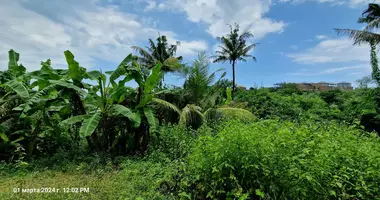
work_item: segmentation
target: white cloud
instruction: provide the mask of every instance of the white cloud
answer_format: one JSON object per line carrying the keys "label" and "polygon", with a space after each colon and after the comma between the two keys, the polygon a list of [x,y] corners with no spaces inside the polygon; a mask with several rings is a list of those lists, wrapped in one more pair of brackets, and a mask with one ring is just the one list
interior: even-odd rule
{"label": "white cloud", "polygon": [[[0,62],[0,70],[6,69],[7,63],[7,50],[13,49],[20,53],[20,62],[24,64],[29,71],[39,69],[40,61],[48,58],[52,59],[53,67],[63,67],[67,64],[64,59],[63,51],[68,49],[72,51],[80,64],[88,68],[93,67],[98,59],[102,59],[114,63],[120,62],[127,54],[133,52],[129,46],[145,44],[148,38],[156,38],[159,31],[161,35],[167,35],[170,41],[174,41],[178,40],[178,36],[174,33],[170,31],[157,30],[150,24],[146,24],[142,17],[123,12],[116,6],[100,7],[95,0],[87,0],[87,6],[67,7],[67,1],[58,1],[62,6],[61,12],[52,12],[50,10],[38,7],[31,8],[21,4],[25,2],[30,3],[33,2],[23,1],[5,0],[0,8],[0,18],[5,20],[0,21]],[[179,48],[178,54],[182,53],[185,55],[195,55],[197,51],[207,49],[207,43],[201,40],[188,41],[184,40]]]}
{"label": "white cloud", "polygon": [[328,38],[328,36],[324,35],[318,35],[315,37],[319,40],[322,40]]}
{"label": "white cloud", "polygon": [[148,4],[144,9],[144,11],[149,11],[155,9],[157,6],[155,1],[151,0],[147,1],[147,3]]}
{"label": "white cloud", "polygon": [[361,5],[371,3],[380,3],[380,0],[349,0],[349,4],[351,7],[355,7]]}
{"label": "white cloud", "polygon": [[328,63],[347,62],[357,61],[362,62],[369,62],[369,50],[370,50],[369,46],[364,44],[360,46],[352,46],[352,40],[345,38],[340,38],[338,39],[328,39],[322,41],[314,47],[301,52],[288,54],[286,55],[291,58],[294,62],[302,64]]}
{"label": "white cloud", "polygon": [[163,4],[168,9],[175,11],[183,11],[187,16],[188,20],[198,23],[203,23],[207,25],[207,32],[214,37],[221,36],[229,32],[229,28],[227,24],[239,23],[242,30],[248,30],[252,32],[258,40],[259,39],[270,33],[281,33],[284,29],[286,25],[283,21],[276,21],[263,16],[269,11],[272,1],[273,0],[233,0],[235,1],[227,0],[166,0]]}
{"label": "white cloud", "polygon": [[[343,67],[322,68],[324,65],[317,65],[321,67],[314,68],[316,67],[305,69],[307,68],[302,69],[298,72],[290,73],[287,75],[306,76],[323,75],[339,73],[344,71],[344,74],[349,75],[354,75],[358,77],[361,75],[367,75],[371,73],[370,60],[370,50],[369,45],[353,46],[351,40],[347,38],[340,38],[336,39],[322,39],[317,45],[313,47],[297,53],[287,54],[286,56],[290,57],[293,62],[300,64],[322,64],[339,65]],[[347,65],[354,63],[354,65],[349,66]]]}
{"label": "white cloud", "polygon": [[351,7],[363,6],[364,5],[370,3],[380,3],[380,0],[280,0],[277,2],[284,3],[290,3],[297,4],[307,2],[327,3],[329,3],[334,6],[335,5],[348,5]]}
{"label": "white cloud", "polygon": [[300,72],[290,73],[287,75],[305,76],[324,75],[329,74],[333,74],[339,72],[345,71],[360,70],[360,72],[352,72],[348,74],[355,74],[353,73],[360,74],[368,74],[369,69],[370,71],[370,66],[369,64],[365,65],[366,64],[362,64],[360,65],[350,66],[333,68],[329,68],[321,71],[313,72],[309,72],[309,70],[305,69],[301,69]]}
{"label": "white cloud", "polygon": [[145,8],[144,9],[145,12],[150,11],[156,10],[161,11],[165,10],[166,9],[171,9],[164,3],[159,3],[158,5],[156,0],[148,0],[144,2],[148,3],[147,4]]}
{"label": "white cloud", "polygon": [[194,53],[205,51],[208,49],[208,46],[206,42],[204,41],[189,41],[191,42],[183,41],[185,42],[181,42],[179,46],[177,48],[177,54],[180,55],[185,55],[183,56],[190,55],[194,55]]}

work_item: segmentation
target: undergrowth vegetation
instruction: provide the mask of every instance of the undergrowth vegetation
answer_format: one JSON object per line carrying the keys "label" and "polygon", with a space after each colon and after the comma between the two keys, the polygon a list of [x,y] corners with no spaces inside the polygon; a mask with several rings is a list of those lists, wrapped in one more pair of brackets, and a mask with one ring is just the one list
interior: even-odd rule
{"label": "undergrowth vegetation", "polygon": [[206,131],[201,133],[188,158],[188,163],[184,169],[185,177],[182,181],[183,190],[191,194],[193,198],[200,199],[210,198],[215,199],[301,199],[380,199],[380,153],[379,138],[373,134],[364,133],[354,128],[330,123],[315,124],[315,122],[304,122],[301,126],[290,122],[280,122],[276,120],[266,120],[251,124],[244,124],[234,121],[222,125],[217,134],[213,135]]}
{"label": "undergrowth vegetation", "polygon": [[[28,72],[20,62],[20,54],[13,50],[9,51],[8,69],[0,72],[0,199],[191,199],[195,200],[212,199],[266,200],[329,199],[352,200],[363,199],[380,199],[380,87],[368,87],[371,82],[378,86],[380,82],[374,40],[362,40],[371,44],[372,77],[366,77],[359,81],[359,87],[352,90],[300,91],[294,83],[285,83],[277,88],[251,88],[247,90],[235,84],[235,68],[238,63],[254,56],[248,54],[256,46],[246,41],[254,36],[248,32],[239,33],[239,25],[234,25],[229,34],[217,39],[223,49],[213,57],[215,62],[231,62],[233,71],[233,82],[225,79],[226,73],[224,69],[210,70],[210,57],[201,52],[191,64],[183,64],[182,57],[176,55],[177,45],[169,45],[166,36],[159,36],[156,41],[149,39],[149,48],[132,47],[139,55],[129,54],[113,71],[88,70],[81,66],[70,51],[64,51],[68,69],[54,69],[50,59],[42,62],[39,70]],[[174,73],[185,79],[182,87],[165,85],[164,78],[166,73]],[[55,188],[50,192],[28,192],[24,189]],[[374,36],[368,33],[365,38]],[[137,87],[129,87],[132,83]]]}

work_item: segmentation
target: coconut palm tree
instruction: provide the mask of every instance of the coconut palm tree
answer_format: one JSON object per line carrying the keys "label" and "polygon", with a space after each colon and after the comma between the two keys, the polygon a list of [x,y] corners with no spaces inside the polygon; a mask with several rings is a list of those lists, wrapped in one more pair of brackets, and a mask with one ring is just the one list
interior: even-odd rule
{"label": "coconut palm tree", "polygon": [[184,71],[185,79],[184,88],[181,94],[182,98],[185,98],[186,104],[182,109],[180,116],[179,123],[181,125],[190,126],[196,129],[204,122],[211,121],[216,121],[224,117],[232,117],[242,119],[253,119],[254,117],[252,113],[243,109],[235,107],[231,104],[230,105],[231,100],[228,100],[224,103],[221,102],[221,95],[225,92],[225,88],[221,88],[219,83],[226,74],[226,72],[222,73],[221,77],[215,81],[217,72],[225,71],[223,69],[219,69],[211,73],[210,74],[209,61],[209,57],[203,52],[198,54],[198,58],[193,62],[191,66],[185,67]]}
{"label": "coconut palm tree", "polygon": [[[170,45],[168,44],[166,36],[158,36],[156,44],[152,39],[149,39],[149,47],[144,48],[136,46],[131,47],[141,55],[138,58],[141,65],[146,69],[145,74],[149,73],[148,69],[153,68],[156,64],[160,63],[162,67],[161,70],[165,73],[176,72],[180,71],[182,67],[181,62],[183,56],[175,57],[178,45],[181,45],[178,40],[175,45]],[[164,79],[164,77],[161,78]]]}
{"label": "coconut palm tree", "polygon": [[378,67],[378,62],[376,54],[376,46],[380,44],[380,34],[373,31],[377,30],[380,26],[380,5],[378,4],[370,3],[367,9],[362,12],[362,17],[358,19],[358,23],[363,23],[367,24],[364,30],[342,29],[334,29],[340,35],[347,35],[354,40],[354,45],[359,45],[363,43],[370,44],[371,50],[371,57],[372,73],[372,77],[380,86],[380,75]]}
{"label": "coconut palm tree", "polygon": [[225,63],[224,62],[228,61],[232,64],[233,78],[233,93],[235,90],[235,66],[237,61],[241,61],[246,62],[246,58],[251,58],[256,61],[256,59],[254,56],[247,54],[256,47],[256,43],[252,44],[247,44],[247,40],[253,38],[253,34],[249,31],[245,31],[239,35],[239,25],[235,23],[235,27],[230,26],[230,33],[225,36],[216,38],[222,44],[218,46],[221,50],[214,52],[217,54],[212,58],[215,58],[214,63],[219,62]]}

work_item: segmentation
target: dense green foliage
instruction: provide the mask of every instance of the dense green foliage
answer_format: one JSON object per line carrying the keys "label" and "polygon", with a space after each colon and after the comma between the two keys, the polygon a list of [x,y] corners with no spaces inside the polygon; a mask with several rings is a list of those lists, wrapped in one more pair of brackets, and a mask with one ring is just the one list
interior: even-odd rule
{"label": "dense green foliage", "polygon": [[182,180],[183,185],[192,196],[197,199],[215,198],[219,199],[232,198],[275,199],[329,199],[333,198],[348,199],[380,199],[380,193],[379,187],[380,169],[379,139],[375,135],[363,134],[354,128],[334,124],[324,123],[306,122],[302,125],[298,125],[288,122],[279,122],[275,120],[270,120],[246,125],[236,122],[230,122],[223,125],[218,134],[214,136],[207,132],[202,132],[194,147],[188,159],[188,165],[185,169],[186,178]]}
{"label": "dense green foliage", "polygon": [[[224,69],[210,71],[210,57],[203,52],[190,64],[182,64],[182,57],[176,55],[177,45],[169,45],[165,36],[158,36],[156,43],[150,39],[148,48],[133,47],[139,55],[128,54],[114,70],[105,72],[96,70],[90,71],[81,66],[70,51],[64,51],[68,69],[54,69],[50,59],[42,62],[39,70],[28,72],[20,62],[20,55],[13,50],[9,50],[8,69],[0,73],[0,199],[212,199],[343,199],[380,199],[380,87],[370,87],[371,83],[379,84],[379,74],[376,47],[378,34],[369,31],[377,27],[380,12],[378,4],[371,4],[358,22],[367,23],[366,31],[340,30],[340,33],[348,33],[358,43],[364,42],[371,45],[372,75],[358,80],[359,87],[353,90],[305,91],[298,90],[295,83],[285,83],[276,88],[236,88],[234,71],[236,62],[253,56],[247,54],[256,46],[247,42],[254,36],[248,32],[239,33],[238,24],[225,36],[219,38],[221,51],[216,51],[215,62],[230,61],[233,69],[233,81],[226,80]],[[181,87],[163,85],[164,75],[174,71],[185,79]],[[61,189],[60,193],[33,193],[13,192],[13,188],[35,188],[46,187]],[[64,193],[66,187],[88,187],[90,192]],[[133,88],[126,85],[133,82],[138,86]]]}
{"label": "dense green foliage", "polygon": [[357,89],[353,91],[345,91],[335,90],[316,92],[302,92],[290,86],[276,89],[257,89],[251,88],[251,90],[238,92],[235,100],[247,102],[247,109],[260,118],[269,119],[278,119],[295,121],[301,123],[306,119],[312,119],[316,121],[332,120],[346,123],[350,125],[361,125],[366,131],[380,131],[379,116],[379,88],[369,88]]}

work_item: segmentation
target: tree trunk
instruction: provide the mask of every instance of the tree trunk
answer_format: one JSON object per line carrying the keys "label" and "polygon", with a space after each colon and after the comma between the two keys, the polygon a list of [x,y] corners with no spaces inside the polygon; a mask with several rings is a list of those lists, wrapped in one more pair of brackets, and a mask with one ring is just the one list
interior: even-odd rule
{"label": "tree trunk", "polygon": [[35,148],[38,137],[38,133],[40,132],[40,127],[42,123],[41,121],[38,121],[34,130],[31,132],[30,137],[31,138],[27,146],[26,155],[27,159],[30,161],[32,161],[33,157],[32,158],[33,154]]}
{"label": "tree trunk", "polygon": [[372,75],[373,81],[374,79],[380,88],[380,74],[378,66],[378,61],[376,53],[376,45],[373,40],[372,42],[371,40],[370,44],[371,48],[371,59],[372,71]]}
{"label": "tree trunk", "polygon": [[232,95],[231,93],[232,100],[234,98],[235,88],[235,60],[233,60],[232,64],[233,78]]}

